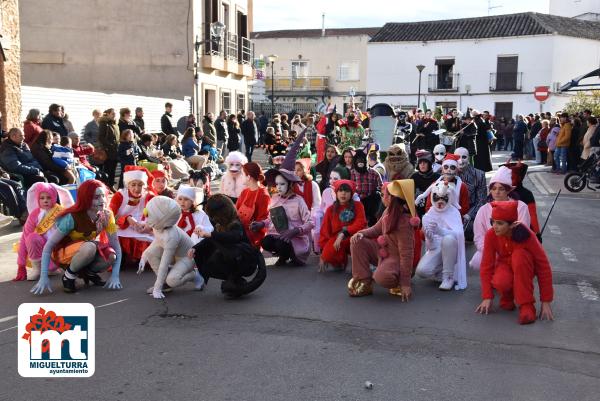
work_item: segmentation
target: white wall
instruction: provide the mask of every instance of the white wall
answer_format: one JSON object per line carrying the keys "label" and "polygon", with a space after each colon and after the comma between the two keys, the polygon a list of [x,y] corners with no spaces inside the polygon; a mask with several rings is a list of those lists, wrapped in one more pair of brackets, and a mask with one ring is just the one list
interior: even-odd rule
{"label": "white wall", "polygon": [[[495,102],[513,102],[514,113],[527,113],[539,111],[539,103],[532,97],[535,86],[548,86],[552,88],[554,82],[564,83],[597,67],[600,61],[600,41],[548,35],[543,36],[480,40],[433,42],[425,43],[369,43],[368,48],[368,62],[367,93],[369,106],[381,101],[399,105],[417,105],[418,77],[417,64],[426,65],[422,75],[421,94],[421,102],[426,100],[430,107],[441,101],[456,102],[461,111],[471,107],[493,111]],[[512,93],[489,92],[490,73],[497,71],[497,59],[498,55],[519,55],[518,71],[522,73],[522,92]],[[428,92],[428,75],[437,73],[435,58],[454,57],[455,61],[454,72],[459,74],[459,91],[451,93]],[[570,94],[552,96],[543,106],[543,111],[554,111],[562,108],[569,98]],[[468,94],[464,88],[467,84],[472,87]]]}

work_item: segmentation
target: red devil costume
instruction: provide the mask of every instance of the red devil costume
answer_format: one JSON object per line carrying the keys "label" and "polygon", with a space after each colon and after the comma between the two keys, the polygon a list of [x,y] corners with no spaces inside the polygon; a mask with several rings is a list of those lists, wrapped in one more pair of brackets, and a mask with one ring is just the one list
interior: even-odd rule
{"label": "red devil costume", "polygon": [[515,188],[515,192],[519,195],[519,200],[527,204],[531,220],[531,228],[538,237],[541,238],[540,230],[535,199],[531,191],[523,186],[523,181],[527,173],[528,165],[520,162],[514,163],[506,163],[505,166],[512,170],[512,184]]}
{"label": "red devil costume", "polygon": [[[537,276],[541,302],[552,302],[553,298],[552,272],[546,253],[534,234],[529,228],[519,223],[512,231],[510,236],[498,236],[492,227],[485,235],[480,275],[483,300],[494,298],[493,289],[500,293],[500,308],[507,310],[514,310],[515,302],[519,307],[519,324],[533,323],[536,318],[533,277]],[[492,202],[492,219],[512,223],[518,220],[518,203],[513,200],[503,202]]]}

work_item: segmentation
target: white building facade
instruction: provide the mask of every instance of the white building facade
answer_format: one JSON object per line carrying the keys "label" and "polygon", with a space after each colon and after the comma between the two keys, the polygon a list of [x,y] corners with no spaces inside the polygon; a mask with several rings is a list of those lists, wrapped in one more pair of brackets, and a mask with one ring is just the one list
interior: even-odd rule
{"label": "white building facade", "polygon": [[[561,84],[598,67],[600,63],[600,24],[541,14],[525,13],[479,18],[414,23],[386,24],[368,44],[367,100],[369,105],[382,102],[406,109],[417,108],[419,74],[416,65],[423,65],[420,97],[421,103],[432,109],[439,106],[445,109],[455,108],[464,111],[469,107],[488,111],[498,116],[510,117],[518,113],[560,110],[568,101],[571,94],[557,92]],[[542,104],[535,99],[533,93],[536,86],[549,86],[551,93],[550,98]]]}
{"label": "white building facade", "polygon": [[[255,53],[263,67],[262,71],[252,85],[250,92],[255,102],[264,103],[269,107],[273,93],[277,112],[290,110],[281,109],[286,105],[293,107],[307,106],[301,112],[315,111],[319,104],[335,104],[339,112],[346,109],[350,101],[350,92],[355,93],[354,103],[364,109],[366,97],[367,57],[367,44],[371,38],[380,28],[349,28],[345,29],[317,29],[252,32],[251,37],[255,45]],[[272,70],[268,60],[268,55],[278,55]]]}

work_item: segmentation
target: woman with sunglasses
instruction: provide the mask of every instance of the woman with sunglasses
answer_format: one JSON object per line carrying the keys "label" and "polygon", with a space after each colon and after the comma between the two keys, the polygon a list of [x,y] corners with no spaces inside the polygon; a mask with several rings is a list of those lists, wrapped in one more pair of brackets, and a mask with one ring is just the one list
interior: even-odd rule
{"label": "woman with sunglasses", "polygon": [[[484,246],[484,239],[487,232],[492,226],[491,220],[492,210],[491,201],[508,201],[518,199],[518,195],[513,192],[515,188],[512,184],[511,170],[505,166],[501,166],[490,180],[489,189],[489,194],[487,199],[487,203],[482,206],[477,213],[473,224],[474,242],[477,249],[469,264],[474,270],[479,270]],[[518,220],[526,226],[530,227],[530,215],[527,205],[523,202],[517,200],[518,206]]]}

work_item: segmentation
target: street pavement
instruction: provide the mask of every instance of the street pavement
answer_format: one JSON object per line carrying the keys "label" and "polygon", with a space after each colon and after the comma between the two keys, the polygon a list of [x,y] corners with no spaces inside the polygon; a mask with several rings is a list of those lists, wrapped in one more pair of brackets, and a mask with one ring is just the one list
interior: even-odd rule
{"label": "street pavement", "polygon": [[[346,284],[351,272],[317,274],[317,256],[311,258],[308,267],[269,267],[267,280],[261,288],[241,300],[224,300],[217,281],[209,281],[206,291],[194,292],[191,285],[171,293],[163,300],[154,300],[144,292],[155,280],[151,271],[137,277],[134,270],[122,272],[123,290],[115,291],[93,288],[70,295],[62,292],[59,277],[52,277],[53,294],[36,297],[29,293],[32,282],[10,282],[16,270],[10,233],[0,237],[0,294],[0,342],[1,358],[0,400],[177,400],[181,399],[222,400],[597,400],[600,392],[600,278],[599,265],[600,250],[596,246],[599,196],[589,190],[576,194],[561,192],[544,234],[544,245],[553,266],[555,295],[554,309],[555,321],[518,326],[516,312],[497,311],[485,317],[473,312],[480,301],[478,273],[469,271],[469,288],[464,291],[441,292],[433,282],[414,278],[414,298],[406,305],[377,286],[372,297],[354,299],[347,296]],[[17,374],[17,306],[25,302],[89,302],[96,306],[96,372],[92,379],[24,379]],[[533,166],[525,183],[536,195],[542,225],[559,189],[563,178],[544,172],[548,168]],[[507,156],[504,152],[493,158],[496,163],[503,162]],[[373,389],[365,389],[365,380],[373,383]],[[469,258],[474,246],[468,245]]]}

